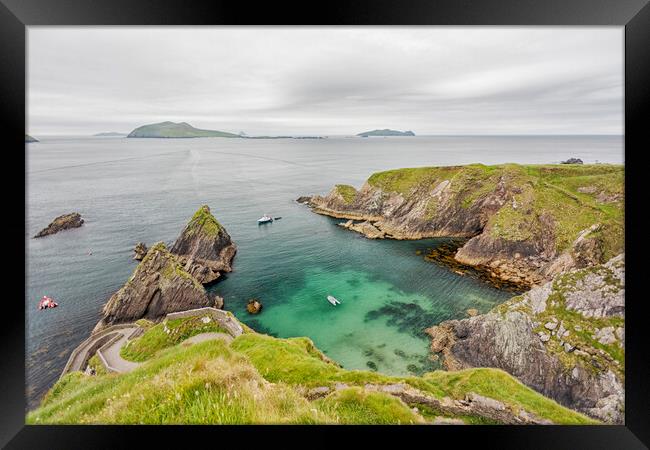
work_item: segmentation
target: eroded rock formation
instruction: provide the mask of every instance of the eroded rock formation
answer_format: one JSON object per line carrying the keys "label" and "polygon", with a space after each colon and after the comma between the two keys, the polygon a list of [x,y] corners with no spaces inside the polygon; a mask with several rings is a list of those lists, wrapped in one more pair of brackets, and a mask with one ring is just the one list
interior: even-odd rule
{"label": "eroded rock formation", "polygon": [[215,219],[207,205],[203,205],[197,211],[170,249],[171,253],[176,255],[186,271],[204,284],[212,283],[219,278],[222,273],[232,271],[231,263],[236,253],[236,248],[225,228]]}
{"label": "eroded rock formation", "polygon": [[564,405],[606,422],[622,424],[624,416],[624,316],[625,266],[622,254],[605,264],[568,272],[557,276],[553,280],[503,304],[486,314],[459,320],[447,321],[426,330],[432,339],[431,348],[434,353],[442,355],[445,368],[451,371],[471,367],[495,367],[507,371],[527,385]]}
{"label": "eroded rock formation", "polygon": [[133,322],[142,318],[153,320],[159,319],[169,313],[210,306],[221,307],[219,299],[210,297],[206,292],[202,284],[184,269],[177,257],[169,252],[163,243],[158,243],[151,247],[126,284],[110,298],[103,308],[103,317],[95,327],[95,331],[111,324]]}

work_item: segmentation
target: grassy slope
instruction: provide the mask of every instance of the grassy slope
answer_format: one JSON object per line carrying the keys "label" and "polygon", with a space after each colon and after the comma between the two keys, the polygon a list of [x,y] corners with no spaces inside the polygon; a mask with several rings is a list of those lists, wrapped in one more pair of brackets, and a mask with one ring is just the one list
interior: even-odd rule
{"label": "grassy slope", "polygon": [[[174,345],[174,340],[155,340],[159,330],[151,326],[141,339],[157,342],[154,355],[135,371],[127,374],[103,374],[88,376],[75,372],[65,375],[47,394],[40,407],[27,415],[27,423],[148,423],[152,424],[191,423],[416,423],[440,413],[429,411],[417,415],[406,405],[388,394],[368,391],[361,388],[367,383],[386,383],[405,382],[436,397],[462,398],[469,391],[498,399],[559,423],[594,423],[583,415],[567,409],[531,390],[503,371],[483,368],[452,372],[437,371],[421,377],[392,377],[373,372],[345,370],[332,363],[306,338],[278,339],[249,331],[236,339],[229,346],[218,339],[188,346]],[[349,387],[310,403],[303,395],[307,387],[332,385],[337,382],[346,383]],[[471,423],[486,423],[480,417],[462,418]]]}
{"label": "grassy slope", "polygon": [[140,362],[149,359],[159,351],[177,344],[192,336],[203,333],[216,332],[228,333],[208,316],[204,316],[211,320],[207,323],[202,321],[203,317],[193,317],[169,320],[163,322],[148,328],[144,335],[134,340],[129,342],[121,349],[120,353],[123,358],[131,361]]}
{"label": "grassy slope", "polygon": [[[408,197],[416,188],[427,187],[432,189],[445,179],[451,181],[450,189],[456,200],[462,207],[468,208],[475,202],[494,190],[502,176],[510,184],[519,188],[521,192],[515,195],[516,206],[507,203],[487,224],[494,236],[513,241],[527,240],[537,232],[538,221],[530,218],[539,218],[543,213],[552,216],[555,222],[556,244],[559,253],[568,248],[581,231],[596,223],[601,223],[601,228],[598,232],[603,241],[604,259],[608,259],[623,251],[623,225],[624,213],[623,202],[603,202],[598,200],[598,195],[619,195],[622,199],[624,186],[624,167],[620,165],[526,165],[508,164],[493,166],[474,164],[465,166],[427,167],[392,170],[373,174],[368,180],[369,184],[385,191],[398,193]],[[432,199],[426,211],[430,217],[436,213],[436,200]],[[592,188],[594,192],[584,192],[584,188]]]}

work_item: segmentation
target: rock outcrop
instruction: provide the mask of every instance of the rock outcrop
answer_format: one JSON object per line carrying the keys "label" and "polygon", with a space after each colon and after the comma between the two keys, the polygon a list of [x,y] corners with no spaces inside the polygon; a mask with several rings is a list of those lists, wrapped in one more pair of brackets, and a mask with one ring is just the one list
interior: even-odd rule
{"label": "rock outcrop", "polygon": [[523,166],[512,164],[493,166],[473,165],[464,166],[434,167],[395,170],[373,174],[359,190],[351,186],[337,185],[325,196],[312,196],[308,203],[315,213],[353,220],[341,225],[371,238],[416,239],[435,237],[455,237],[468,239],[457,252],[455,258],[461,263],[485,270],[503,280],[528,286],[539,284],[566,270],[602,263],[623,251],[623,234],[624,168],[617,165],[561,165]]}
{"label": "rock outcrop", "polygon": [[445,368],[455,370],[471,367],[493,367],[505,370],[532,388],[564,405],[606,422],[623,424],[624,412],[624,313],[625,269],[623,255],[619,255],[605,264],[568,272],[557,276],[553,280],[512,299],[486,314],[459,320],[446,321],[427,330],[432,339],[431,349],[434,353],[442,355]]}
{"label": "rock outcrop", "polygon": [[84,220],[79,213],[73,212],[74,213],[65,214],[55,218],[49,225],[33,237],[38,238],[43,237],[57,233],[61,231],[73,228],[77,228],[83,226]]}
{"label": "rock outcrop", "polygon": [[218,298],[211,298],[206,292],[202,284],[187,272],[183,268],[177,257],[169,252],[163,243],[157,243],[151,247],[126,284],[110,298],[103,308],[103,316],[96,326],[94,331],[100,330],[106,326],[119,323],[133,322],[142,318],[153,320],[159,319],[169,313],[210,306],[220,307]]}
{"label": "rock outcrop", "polygon": [[38,140],[31,136],[27,134],[25,134],[25,143],[38,142],[39,142]]}
{"label": "rock outcrop", "polygon": [[148,250],[146,245],[142,242],[138,242],[134,248],[134,254],[133,259],[136,260],[141,261],[145,256]]}
{"label": "rock outcrop", "polygon": [[247,304],[246,308],[249,314],[258,314],[261,310],[263,306],[259,300],[255,299],[250,299]]}
{"label": "rock outcrop", "polygon": [[231,263],[236,253],[236,248],[225,228],[215,219],[207,205],[203,205],[197,211],[170,249],[171,253],[177,255],[185,270],[202,283],[206,284],[216,281],[223,273],[232,271]]}

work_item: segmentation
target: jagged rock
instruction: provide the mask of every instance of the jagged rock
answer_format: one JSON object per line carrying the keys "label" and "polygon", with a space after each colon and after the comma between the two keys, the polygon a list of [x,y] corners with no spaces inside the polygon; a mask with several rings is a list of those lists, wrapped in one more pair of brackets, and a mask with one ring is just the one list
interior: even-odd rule
{"label": "jagged rock", "polygon": [[399,383],[383,385],[368,383],[363,388],[368,391],[377,391],[389,394],[398,398],[408,405],[423,405],[447,415],[454,416],[478,416],[506,424],[551,424],[551,422],[522,409],[515,409],[497,400],[470,392],[461,400],[444,397],[440,399],[412,387],[404,383]]}
{"label": "jagged rock", "polygon": [[369,239],[380,239],[385,237],[385,233],[379,229],[369,221],[365,221],[360,223],[355,223],[351,220],[338,225],[359,232],[365,236]]}
{"label": "jagged rock", "polygon": [[263,305],[256,299],[250,299],[247,304],[246,308],[249,314],[258,314],[261,310]]}
{"label": "jagged rock", "polygon": [[64,230],[81,227],[84,222],[84,220],[79,213],[74,212],[72,213],[66,214],[56,217],[49,225],[33,237],[38,238],[54,234]]}
{"label": "jagged rock", "polygon": [[146,245],[142,242],[138,242],[134,248],[134,254],[133,259],[136,260],[141,261],[145,256],[148,250]]}
{"label": "jagged rock", "polygon": [[614,327],[606,327],[597,330],[594,338],[602,344],[607,345],[616,342],[616,337],[614,333]]}
{"label": "jagged rock", "polygon": [[159,319],[169,313],[210,306],[214,306],[215,300],[210,298],[200,282],[183,269],[177,258],[166,249],[165,245],[161,242],[151,247],[126,284],[111,297],[105,305],[102,311],[103,317],[95,327],[95,331],[111,324],[133,322],[142,318],[153,320]]}
{"label": "jagged rock", "polygon": [[577,158],[570,158],[566,160],[561,162],[561,164],[583,164],[583,162],[581,159]]}
{"label": "jagged rock", "polygon": [[222,273],[232,271],[231,263],[236,253],[236,247],[224,227],[215,219],[207,205],[203,205],[199,208],[173,245],[170,251],[177,256],[186,271],[204,284],[216,281]]}
{"label": "jagged rock", "polygon": [[[591,317],[598,317],[600,321],[612,320],[614,324],[624,313],[624,269],[623,256],[619,255],[603,265],[573,271],[560,275],[531,295],[532,291],[512,299],[486,314],[460,320],[447,321],[426,330],[431,337],[431,350],[442,355],[445,368],[455,370],[472,367],[496,367],[508,372],[530,387],[566,406],[612,423],[622,423],[624,407],[624,375],[615,355],[593,346],[590,341],[566,330],[554,340],[545,330],[569,327],[566,320],[560,321],[553,315],[556,311],[566,317],[566,311],[572,309],[571,320],[582,325],[574,325],[573,329],[590,329]],[[603,327],[595,333],[595,338],[611,344],[616,341],[616,327]],[[541,292],[547,293],[543,302],[539,297]],[[545,309],[531,307],[546,304]],[[619,334],[624,335],[624,328],[620,327]],[[552,306],[551,298],[555,298],[556,304]],[[578,298],[582,301],[568,301]]]}
{"label": "jagged rock", "polygon": [[310,200],[311,202],[311,197],[309,196],[301,196],[296,199],[296,202],[303,204],[309,204]]}
{"label": "jagged rock", "polygon": [[470,308],[466,310],[466,313],[469,315],[467,316],[473,317],[477,315],[479,311],[476,309],[474,308]]}

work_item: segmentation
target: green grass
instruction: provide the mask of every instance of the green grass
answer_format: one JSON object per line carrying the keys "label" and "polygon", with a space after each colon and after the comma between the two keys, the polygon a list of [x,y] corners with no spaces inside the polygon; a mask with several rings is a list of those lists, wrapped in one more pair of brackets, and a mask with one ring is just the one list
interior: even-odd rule
{"label": "green grass", "polygon": [[[28,424],[84,424],[88,423],[159,424],[295,423],[302,424],[322,423],[397,424],[419,423],[436,415],[434,411],[414,412],[409,405],[388,394],[364,389],[366,383],[382,384],[404,382],[435,397],[463,398],[469,391],[491,397],[559,423],[581,424],[595,422],[578,413],[563,407],[528,388],[506,373],[495,369],[472,369],[456,372],[437,371],[421,377],[393,377],[374,372],[345,370],[329,360],[306,338],[279,339],[255,333],[245,333],[228,345],[220,340],[212,340],[187,346],[173,344],[186,336],[202,332],[203,322],[182,320],[167,325],[177,331],[169,334],[162,332],[162,324],[153,326],[128,350],[145,362],[132,372],[124,374],[102,374],[88,376],[78,372],[68,373],[48,392],[40,407],[27,414]],[[347,383],[348,387],[311,402],[303,396],[307,387],[332,386],[337,382]],[[490,423],[481,417],[461,417],[469,423]]]}
{"label": "green grass", "polygon": [[341,196],[347,204],[353,203],[357,195],[357,192],[355,188],[349,185],[336,184],[335,189]]}
{"label": "green grass", "polygon": [[209,207],[206,205],[202,205],[195,213],[188,224],[185,232],[189,237],[199,232],[211,238],[216,237],[222,229],[221,225],[211,213]]}
{"label": "green grass", "polygon": [[439,398],[446,396],[461,399],[469,392],[473,392],[498,399],[515,407],[520,407],[539,416],[560,423],[596,423],[585,416],[562,406],[527,387],[505,372],[497,369],[487,368],[471,369],[455,372],[438,371],[427,374],[422,377],[393,377],[374,372],[353,370],[345,370],[311,355],[304,347],[305,338],[279,339],[259,334],[252,334],[239,336],[231,345],[234,350],[246,355],[264,378],[272,382],[281,381],[288,384],[298,384],[309,387],[324,386],[332,386],[337,382],[360,385],[368,383],[386,384],[403,382]]}
{"label": "green grass", "polygon": [[416,414],[403,402],[388,394],[377,392],[368,392],[356,386],[338,391],[313,403],[328,415],[336,417],[336,423],[345,424],[413,424],[422,422],[421,418]]}
{"label": "green grass", "polygon": [[[175,345],[194,335],[211,332],[227,332],[222,328],[209,316],[197,316],[193,317],[168,320],[151,327],[140,337],[128,342],[121,350],[120,354],[123,358],[131,361],[140,362],[149,359],[161,350]],[[208,317],[210,321],[206,323],[203,322],[204,317]]]}

